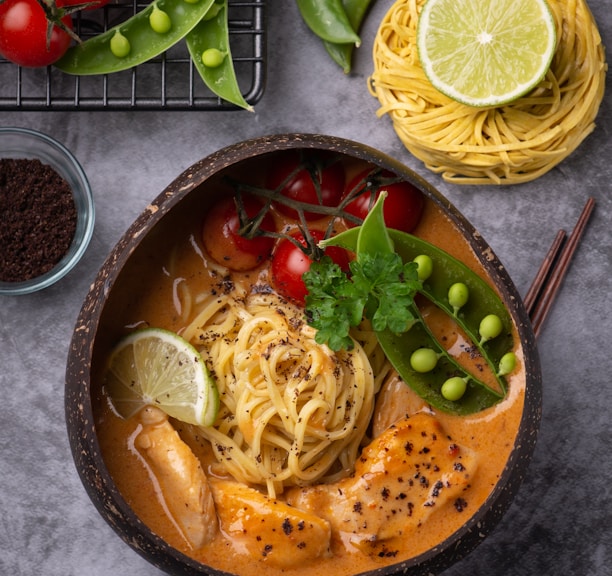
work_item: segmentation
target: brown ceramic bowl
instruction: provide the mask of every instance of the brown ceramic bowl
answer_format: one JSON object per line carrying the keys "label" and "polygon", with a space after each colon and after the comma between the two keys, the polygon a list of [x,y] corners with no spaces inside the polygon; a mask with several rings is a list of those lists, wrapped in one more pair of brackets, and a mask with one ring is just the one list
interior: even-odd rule
{"label": "brown ceramic bowl", "polygon": [[100,395],[98,372],[104,357],[120,331],[120,311],[129,305],[130,285],[138,275],[134,273],[135,262],[143,263],[142,256],[150,239],[179,224],[174,216],[206,195],[207,183],[221,171],[236,168],[266,154],[289,149],[315,149],[332,151],[394,171],[421,189],[432,202],[438,205],[461,232],[494,282],[509,310],[521,340],[526,384],[524,406],[517,435],[501,477],[485,502],[455,533],[429,550],[409,560],[393,564],[376,571],[377,576],[388,576],[393,574],[428,575],[439,573],[474,549],[496,525],[510,504],[525,474],[533,452],[541,416],[541,376],[534,334],[519,294],[505,270],[485,241],[453,206],[430,185],[406,167],[384,154],[358,143],[327,136],[290,134],[265,137],[240,143],[217,152],[193,165],[166,188],[136,220],[109,255],[82,307],[71,343],[66,372],[65,405],[70,442],[75,463],[86,490],[99,512],[125,542],[154,565],[172,574],[225,574],[185,556],[151,531],[136,515],[119,491],[102,456],[96,428],[95,399]]}

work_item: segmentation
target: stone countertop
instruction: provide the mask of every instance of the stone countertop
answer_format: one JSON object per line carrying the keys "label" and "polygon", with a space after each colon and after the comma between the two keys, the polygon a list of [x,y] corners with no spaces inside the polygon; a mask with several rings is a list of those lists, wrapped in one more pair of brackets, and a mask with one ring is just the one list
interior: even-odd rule
{"label": "stone countertop", "polygon": [[[534,458],[514,503],[496,529],[473,553],[446,572],[445,576],[473,575],[502,576],[603,576],[612,573],[612,526],[610,494],[612,475],[609,423],[612,411],[610,333],[612,326],[612,94],[609,81],[594,133],[561,165],[534,182],[509,188],[455,186],[427,171],[400,143],[387,118],[376,118],[377,101],[369,95],[365,82],[371,70],[370,50],[376,29],[390,2],[378,1],[367,18],[353,74],[344,76],[300,19],[294,1],[268,0],[267,90],[253,112],[0,112],[0,124],[34,128],[57,138],[77,156],[90,180],[96,201],[97,220],[92,242],[80,265],[58,284],[42,292],[20,297],[0,297],[0,478],[0,574],[14,576],[124,575],[149,576],[161,573],[122,542],[96,512],[77,475],[69,449],[64,418],[63,395],[65,363],[72,329],[82,302],[104,258],[135,217],[184,169],[212,152],[238,141],[271,133],[302,132],[331,134],[367,144],[400,160],[430,181],[475,225],[505,265],[520,292],[524,295],[558,228],[572,228],[588,196],[594,196],[598,205],[539,340],[544,386],[543,420]],[[590,1],[605,44],[612,45],[612,15],[607,0]]]}

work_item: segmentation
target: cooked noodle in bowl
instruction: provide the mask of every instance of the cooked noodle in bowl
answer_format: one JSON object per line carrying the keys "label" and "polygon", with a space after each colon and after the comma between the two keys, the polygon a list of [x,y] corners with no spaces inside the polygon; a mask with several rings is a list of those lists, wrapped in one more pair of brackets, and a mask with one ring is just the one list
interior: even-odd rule
{"label": "cooked noodle in bowl", "polygon": [[531,92],[510,103],[496,107],[482,108],[472,107],[452,100],[433,87],[420,64],[417,52],[416,32],[419,13],[426,0],[397,0],[384,17],[375,39],[373,50],[374,69],[369,82],[370,91],[380,102],[378,116],[390,115],[396,133],[408,150],[434,172],[440,173],[445,180],[460,184],[513,184],[531,181],[548,172],[571,154],[594,129],[594,123],[604,94],[607,65],[599,31],[585,0],[570,1],[548,0],[557,28],[557,47],[550,69],[537,87]]}
{"label": "cooked noodle in bowl", "polygon": [[239,299],[228,295],[206,299],[201,311],[182,334],[199,348],[214,370],[221,399],[221,412],[214,427],[202,428],[200,433],[210,441],[218,459],[233,477],[243,482],[265,487],[269,496],[275,498],[288,486],[335,480],[351,472],[372,415],[376,390],[373,372],[368,356],[359,342],[349,351],[332,352],[329,348],[316,343],[313,329],[304,322],[302,309],[273,294],[256,294]]}

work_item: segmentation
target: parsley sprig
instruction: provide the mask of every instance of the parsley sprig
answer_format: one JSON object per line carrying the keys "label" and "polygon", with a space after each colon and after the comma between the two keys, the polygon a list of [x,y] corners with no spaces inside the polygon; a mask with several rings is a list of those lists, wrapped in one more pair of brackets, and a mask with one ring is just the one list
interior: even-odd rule
{"label": "parsley sprig", "polygon": [[349,335],[351,327],[358,326],[364,318],[370,321],[375,331],[390,330],[395,333],[402,333],[410,329],[416,318],[412,310],[415,293],[421,284],[418,279],[417,266],[414,262],[404,263],[398,253],[373,253],[363,252],[350,265],[350,277],[328,257],[312,264],[310,269],[303,277],[308,289],[305,312],[309,324],[318,330],[314,339],[320,344],[327,344],[332,350],[349,349],[353,348],[353,341]]}

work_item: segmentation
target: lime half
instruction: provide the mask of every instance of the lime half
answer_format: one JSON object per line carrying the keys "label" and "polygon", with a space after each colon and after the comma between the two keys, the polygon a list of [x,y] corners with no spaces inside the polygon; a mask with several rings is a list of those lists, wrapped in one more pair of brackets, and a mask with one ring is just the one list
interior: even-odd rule
{"label": "lime half", "polygon": [[117,413],[127,419],[146,405],[154,405],[172,417],[187,423],[208,427],[214,422],[219,406],[219,398],[217,388],[200,354],[192,345],[175,333],[157,328],[149,328],[136,331],[120,341],[110,354],[105,381],[106,390]]}
{"label": "lime half", "polygon": [[545,0],[427,0],[419,16],[417,28],[417,43],[419,58],[425,73],[434,87],[452,99],[471,106],[497,106],[513,101],[531,90],[542,80],[550,66],[556,48],[556,31],[554,18]]}

